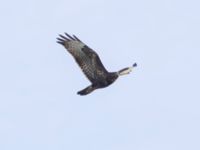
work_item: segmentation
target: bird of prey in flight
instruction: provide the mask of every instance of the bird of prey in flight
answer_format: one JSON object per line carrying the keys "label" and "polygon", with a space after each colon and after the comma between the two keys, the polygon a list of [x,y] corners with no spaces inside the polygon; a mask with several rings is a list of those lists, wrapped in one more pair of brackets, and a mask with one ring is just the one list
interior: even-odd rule
{"label": "bird of prey in flight", "polygon": [[97,53],[85,44],[78,38],[74,35],[70,36],[69,34],[65,33],[65,35],[60,34],[57,42],[58,43],[64,46],[68,52],[72,55],[77,63],[80,67],[83,72],[92,84],[78,92],[77,93],[77,94],[82,95],[86,95],[97,89],[106,87],[113,83],[118,77],[123,75],[128,74],[132,71],[133,68],[137,66],[135,62],[131,67],[127,67],[115,72],[108,72],[102,63]]}

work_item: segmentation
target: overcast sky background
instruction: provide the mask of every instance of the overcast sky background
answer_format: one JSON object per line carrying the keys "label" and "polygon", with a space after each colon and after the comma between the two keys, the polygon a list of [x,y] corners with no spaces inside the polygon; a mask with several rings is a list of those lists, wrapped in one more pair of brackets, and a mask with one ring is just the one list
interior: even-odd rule
{"label": "overcast sky background", "polygon": [[[0,150],[7,150],[189,150],[200,150],[200,0],[194,0],[136,0],[125,0],[121,1],[111,0],[22,0],[14,1],[9,0],[0,2],[0,42],[0,66],[1,70],[0,77]],[[97,52],[105,66],[109,71],[116,71],[137,62],[139,66],[132,73],[119,79],[112,85],[105,89],[98,90],[87,96],[80,96],[75,93],[90,84],[78,67],[71,56],[66,52],[64,48],[56,43],[57,34],[64,32],[74,34]]]}

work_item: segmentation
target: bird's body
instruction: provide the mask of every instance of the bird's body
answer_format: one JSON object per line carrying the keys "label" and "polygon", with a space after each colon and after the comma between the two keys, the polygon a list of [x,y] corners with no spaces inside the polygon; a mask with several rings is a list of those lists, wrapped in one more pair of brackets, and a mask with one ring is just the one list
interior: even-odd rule
{"label": "bird's body", "polygon": [[124,74],[128,74],[134,66],[126,68],[123,69],[117,72],[108,72],[103,65],[98,55],[95,51],[90,48],[75,36],[73,34],[73,37],[66,33],[64,34],[67,36],[60,35],[60,38],[57,38],[58,41],[57,42],[65,47],[69,53],[73,56],[75,60],[78,64],[82,70],[83,72],[90,81],[92,84],[84,89],[78,92],[78,94],[83,95],[89,94],[90,93],[96,89],[106,87],[113,83],[119,76],[120,75]]}

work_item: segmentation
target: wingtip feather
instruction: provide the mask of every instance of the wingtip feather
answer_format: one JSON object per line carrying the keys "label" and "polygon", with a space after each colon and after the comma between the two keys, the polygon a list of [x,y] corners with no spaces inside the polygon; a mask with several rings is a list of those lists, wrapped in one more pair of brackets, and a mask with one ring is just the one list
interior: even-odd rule
{"label": "wingtip feather", "polygon": [[72,40],[76,40],[74,38],[67,33],[65,31],[65,35],[71,39]]}

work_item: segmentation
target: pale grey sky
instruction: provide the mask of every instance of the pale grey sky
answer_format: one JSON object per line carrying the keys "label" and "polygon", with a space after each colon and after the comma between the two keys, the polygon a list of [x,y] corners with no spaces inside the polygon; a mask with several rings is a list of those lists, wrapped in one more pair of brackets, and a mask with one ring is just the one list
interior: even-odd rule
{"label": "pale grey sky", "polygon": [[[8,0],[0,3],[1,36],[0,55],[0,71],[0,150],[7,150],[138,150],[200,150],[200,144],[200,63],[200,1],[196,0],[143,0],[139,1],[127,0],[120,1],[112,0],[59,0],[53,1],[41,0],[22,0],[14,1]],[[106,68],[111,71],[116,71],[137,62],[138,66],[130,75],[122,77],[109,87],[105,89],[98,90],[87,96],[81,97],[75,93],[90,84],[78,67],[71,56],[61,46],[56,43],[57,34],[65,32],[76,35],[99,54]]]}

